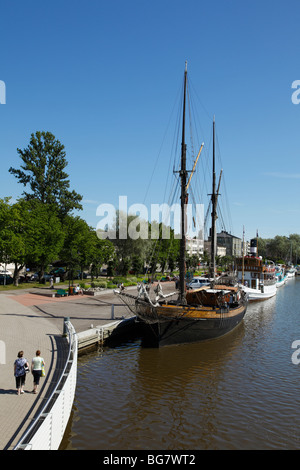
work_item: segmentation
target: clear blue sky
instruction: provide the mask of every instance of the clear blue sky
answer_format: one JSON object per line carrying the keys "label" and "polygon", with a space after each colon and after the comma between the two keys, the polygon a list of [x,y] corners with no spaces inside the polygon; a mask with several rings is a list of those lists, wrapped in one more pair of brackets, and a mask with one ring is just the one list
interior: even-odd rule
{"label": "clear blue sky", "polygon": [[[8,171],[10,166],[20,167],[21,161],[15,149],[27,147],[31,133],[40,130],[50,131],[65,145],[71,188],[83,195],[84,210],[80,214],[92,227],[97,225],[96,209],[99,204],[108,203],[117,206],[120,194],[128,196],[128,204],[164,202],[166,173],[168,169],[167,154],[160,150],[182,82],[185,63],[187,59],[189,76],[203,106],[203,129],[210,129],[212,116],[216,116],[217,135],[226,186],[221,188],[221,200],[229,206],[230,222],[225,228],[241,238],[244,225],[247,239],[256,235],[256,229],[263,238],[300,233],[299,181],[300,177],[300,106],[292,103],[292,81],[299,79],[300,8],[297,0],[278,1],[202,0],[140,0],[90,1],[66,0],[46,2],[18,0],[2,3],[0,38],[1,47],[0,78],[6,85],[6,105],[0,105],[1,196],[19,197],[24,189]],[[211,136],[208,132],[199,138],[209,148]]]}

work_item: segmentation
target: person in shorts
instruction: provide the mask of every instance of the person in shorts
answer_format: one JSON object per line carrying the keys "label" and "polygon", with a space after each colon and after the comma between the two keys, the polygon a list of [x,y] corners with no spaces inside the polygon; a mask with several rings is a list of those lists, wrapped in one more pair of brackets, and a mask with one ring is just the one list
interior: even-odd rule
{"label": "person in shorts", "polygon": [[39,355],[41,354],[40,350],[36,350],[36,355],[32,360],[31,367],[31,371],[33,375],[33,388],[32,393],[36,394],[37,392],[40,381],[40,379],[42,375],[42,369],[45,365],[44,359]]}

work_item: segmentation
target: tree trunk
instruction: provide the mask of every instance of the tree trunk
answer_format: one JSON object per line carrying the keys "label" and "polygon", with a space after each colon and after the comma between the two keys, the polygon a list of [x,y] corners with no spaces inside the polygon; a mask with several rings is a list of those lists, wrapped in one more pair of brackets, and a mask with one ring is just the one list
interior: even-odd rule
{"label": "tree trunk", "polygon": [[13,285],[17,287],[18,287],[19,283],[20,272],[24,267],[24,265],[20,265],[19,268],[17,262],[15,262],[15,265],[13,279]]}

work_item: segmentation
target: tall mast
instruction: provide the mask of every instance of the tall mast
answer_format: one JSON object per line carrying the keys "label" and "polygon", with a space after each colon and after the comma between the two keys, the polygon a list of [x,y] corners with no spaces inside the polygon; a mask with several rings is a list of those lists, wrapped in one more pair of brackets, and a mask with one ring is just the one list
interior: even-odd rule
{"label": "tall mast", "polygon": [[186,260],[186,237],[185,230],[186,226],[185,221],[185,207],[187,194],[186,187],[187,172],[186,169],[186,154],[185,131],[185,120],[186,100],[187,78],[187,62],[185,63],[184,84],[183,113],[182,130],[181,157],[181,168],[180,172],[181,184],[181,229],[180,252],[179,277],[179,301],[185,303],[186,299],[185,290],[185,282]]}
{"label": "tall mast", "polygon": [[244,245],[244,237],[245,233],[244,226],[243,227],[243,236],[242,253],[242,284],[244,284],[244,258],[245,254]]}
{"label": "tall mast", "polygon": [[211,216],[212,216],[211,239],[211,276],[215,281],[215,271],[216,265],[215,267],[216,245],[216,204],[217,200],[216,193],[216,184],[215,161],[215,116],[213,122],[213,170],[212,193],[212,211]]}

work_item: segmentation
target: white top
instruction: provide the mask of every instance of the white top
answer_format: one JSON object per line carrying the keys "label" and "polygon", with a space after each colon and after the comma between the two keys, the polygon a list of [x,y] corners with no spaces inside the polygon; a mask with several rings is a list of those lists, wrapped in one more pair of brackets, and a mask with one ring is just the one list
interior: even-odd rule
{"label": "white top", "polygon": [[35,370],[41,370],[44,363],[44,359],[42,357],[38,356],[37,356],[32,359],[32,369]]}

